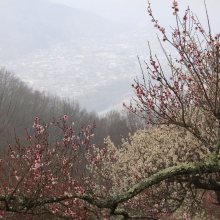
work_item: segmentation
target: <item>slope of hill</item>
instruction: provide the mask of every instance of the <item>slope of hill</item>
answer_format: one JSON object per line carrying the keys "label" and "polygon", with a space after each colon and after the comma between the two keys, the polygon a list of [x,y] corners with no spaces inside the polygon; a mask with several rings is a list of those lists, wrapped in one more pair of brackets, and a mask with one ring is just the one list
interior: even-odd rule
{"label": "slope of hill", "polygon": [[81,38],[102,37],[109,37],[118,32],[123,28],[119,25],[93,13],[50,2],[46,0],[8,0],[6,1],[0,1],[0,56],[1,59],[8,58],[13,58],[32,51],[35,49],[44,48],[58,41],[65,42],[75,37]]}

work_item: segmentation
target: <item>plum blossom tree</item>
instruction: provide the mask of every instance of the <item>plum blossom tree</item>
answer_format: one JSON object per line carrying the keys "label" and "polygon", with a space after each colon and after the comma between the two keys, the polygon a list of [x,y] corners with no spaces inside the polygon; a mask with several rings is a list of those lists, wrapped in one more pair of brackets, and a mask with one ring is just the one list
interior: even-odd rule
{"label": "plum blossom tree", "polygon": [[[14,146],[10,145],[5,150],[4,154],[1,160],[1,171],[0,175],[1,181],[1,193],[0,200],[1,204],[0,209],[4,211],[4,217],[14,217],[13,213],[19,213],[20,218],[25,218],[30,219],[30,214],[34,218],[39,219],[39,216],[45,216],[45,219],[52,218],[51,215],[58,218],[62,215],[63,218],[71,218],[82,219],[87,215],[87,211],[80,208],[84,207],[83,202],[79,202],[76,196],[72,197],[72,193],[82,195],[88,190],[86,182],[91,182],[89,175],[87,177],[83,169],[83,155],[82,148],[88,149],[90,139],[94,136],[93,131],[94,127],[88,126],[84,129],[82,128],[80,132],[75,134],[73,130],[74,123],[67,125],[66,123],[68,116],[64,115],[61,119],[57,121],[53,120],[50,124],[40,123],[40,119],[36,116],[33,127],[35,131],[34,135],[30,135],[27,128],[27,146],[21,146],[18,138],[16,137]],[[49,131],[51,126],[58,127],[61,136],[55,137],[51,137]],[[73,207],[70,209],[65,207]]]}
{"label": "plum blossom tree", "polygon": [[[27,128],[27,146],[21,145],[17,136],[14,143],[8,145],[0,162],[0,208],[3,218],[43,219],[188,219],[205,209],[207,191],[213,191],[215,195],[215,203],[220,205],[220,186],[219,181],[220,163],[219,159],[220,137],[220,96],[219,77],[220,35],[212,35],[208,17],[208,33],[202,26],[199,21],[188,8],[182,18],[179,14],[178,2],[174,1],[172,7],[176,22],[176,28],[173,28],[171,39],[167,35],[165,30],[154,17],[149,2],[148,11],[154,25],[162,33],[161,47],[167,59],[170,70],[170,76],[163,70],[159,59],[151,54],[150,61],[146,63],[149,79],[147,84],[144,78],[143,83],[136,80],[133,86],[137,97],[127,109],[145,119],[149,125],[149,129],[136,132],[129,140],[124,140],[121,147],[115,147],[109,138],[105,138],[103,149],[89,143],[93,137],[95,125],[82,128],[78,133],[74,133],[74,123],[69,124],[67,114],[57,121],[53,119],[50,123],[41,122],[39,118],[35,118],[33,129],[34,134]],[[170,43],[180,56],[174,59],[164,50],[163,43]],[[55,127],[60,131],[60,135],[54,137],[50,131]]]}

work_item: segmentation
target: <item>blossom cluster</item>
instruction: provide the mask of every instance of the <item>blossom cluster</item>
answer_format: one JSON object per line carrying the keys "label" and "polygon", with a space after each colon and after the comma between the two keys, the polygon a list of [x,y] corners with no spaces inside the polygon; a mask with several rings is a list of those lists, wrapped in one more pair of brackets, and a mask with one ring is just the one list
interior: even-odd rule
{"label": "blossom cluster", "polygon": [[[76,135],[73,129],[74,123],[68,124],[68,116],[64,115],[64,117],[57,121],[54,119],[49,123],[41,122],[39,117],[35,118],[33,127],[35,131],[34,134],[29,135],[29,130],[25,129],[27,133],[27,146],[21,146],[19,138],[15,138],[16,145],[9,144],[4,156],[1,161],[0,178],[5,181],[1,186],[1,193],[4,193],[6,196],[19,198],[18,202],[14,200],[9,200],[11,210],[16,210],[18,213],[27,208],[24,202],[26,199],[30,207],[35,206],[42,199],[52,199],[61,196],[65,196],[67,200],[63,200],[65,206],[58,203],[43,207],[36,208],[34,212],[38,213],[43,212],[47,209],[55,216],[64,216],[68,218],[83,219],[87,214],[84,210],[84,203],[72,195],[79,194],[83,195],[88,189],[92,181],[90,176],[85,177],[84,173],[85,165],[83,169],[83,162],[79,161],[83,159],[84,152],[89,146],[89,142],[94,135],[94,126],[88,125],[84,130],[83,126]],[[51,132],[56,128],[60,129],[60,135],[56,137],[51,138]],[[29,218],[28,211],[24,218]]]}

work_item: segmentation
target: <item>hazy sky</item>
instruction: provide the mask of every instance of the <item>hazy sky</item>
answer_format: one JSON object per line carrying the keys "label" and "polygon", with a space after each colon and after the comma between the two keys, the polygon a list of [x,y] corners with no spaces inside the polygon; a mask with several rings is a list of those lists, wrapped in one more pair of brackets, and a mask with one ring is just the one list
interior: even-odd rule
{"label": "hazy sky", "polygon": [[[106,17],[112,20],[118,21],[129,22],[149,23],[149,19],[147,11],[148,4],[148,0],[50,0],[50,1],[68,5],[77,8],[88,10]],[[159,20],[168,24],[168,21],[172,26],[172,8],[171,10],[173,0],[153,0],[151,5],[154,10],[154,13]],[[197,14],[201,21],[204,21],[205,15],[204,0],[179,0],[178,2],[182,13],[189,5],[193,12]],[[220,0],[206,0],[207,5],[212,26],[217,26],[216,22],[220,20],[219,16]]]}
{"label": "hazy sky", "polygon": [[146,19],[147,13],[147,2],[144,0],[51,0],[51,1],[70,6],[87,10],[98,14],[108,18],[109,19],[120,22],[131,22],[142,21]]}

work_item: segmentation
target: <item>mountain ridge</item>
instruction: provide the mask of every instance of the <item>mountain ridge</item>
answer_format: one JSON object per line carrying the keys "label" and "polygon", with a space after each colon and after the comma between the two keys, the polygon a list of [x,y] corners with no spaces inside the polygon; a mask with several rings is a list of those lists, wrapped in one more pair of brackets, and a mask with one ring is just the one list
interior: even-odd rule
{"label": "mountain ridge", "polygon": [[2,27],[0,30],[0,58],[12,58],[22,54],[32,52],[33,50],[47,47],[54,42],[61,41],[59,42],[69,41],[73,38],[109,37],[121,31],[123,27],[117,24],[91,12],[66,6],[67,5],[61,5],[57,3],[53,3],[46,0],[36,0],[32,1],[24,0],[8,0],[0,2],[0,26]]}

